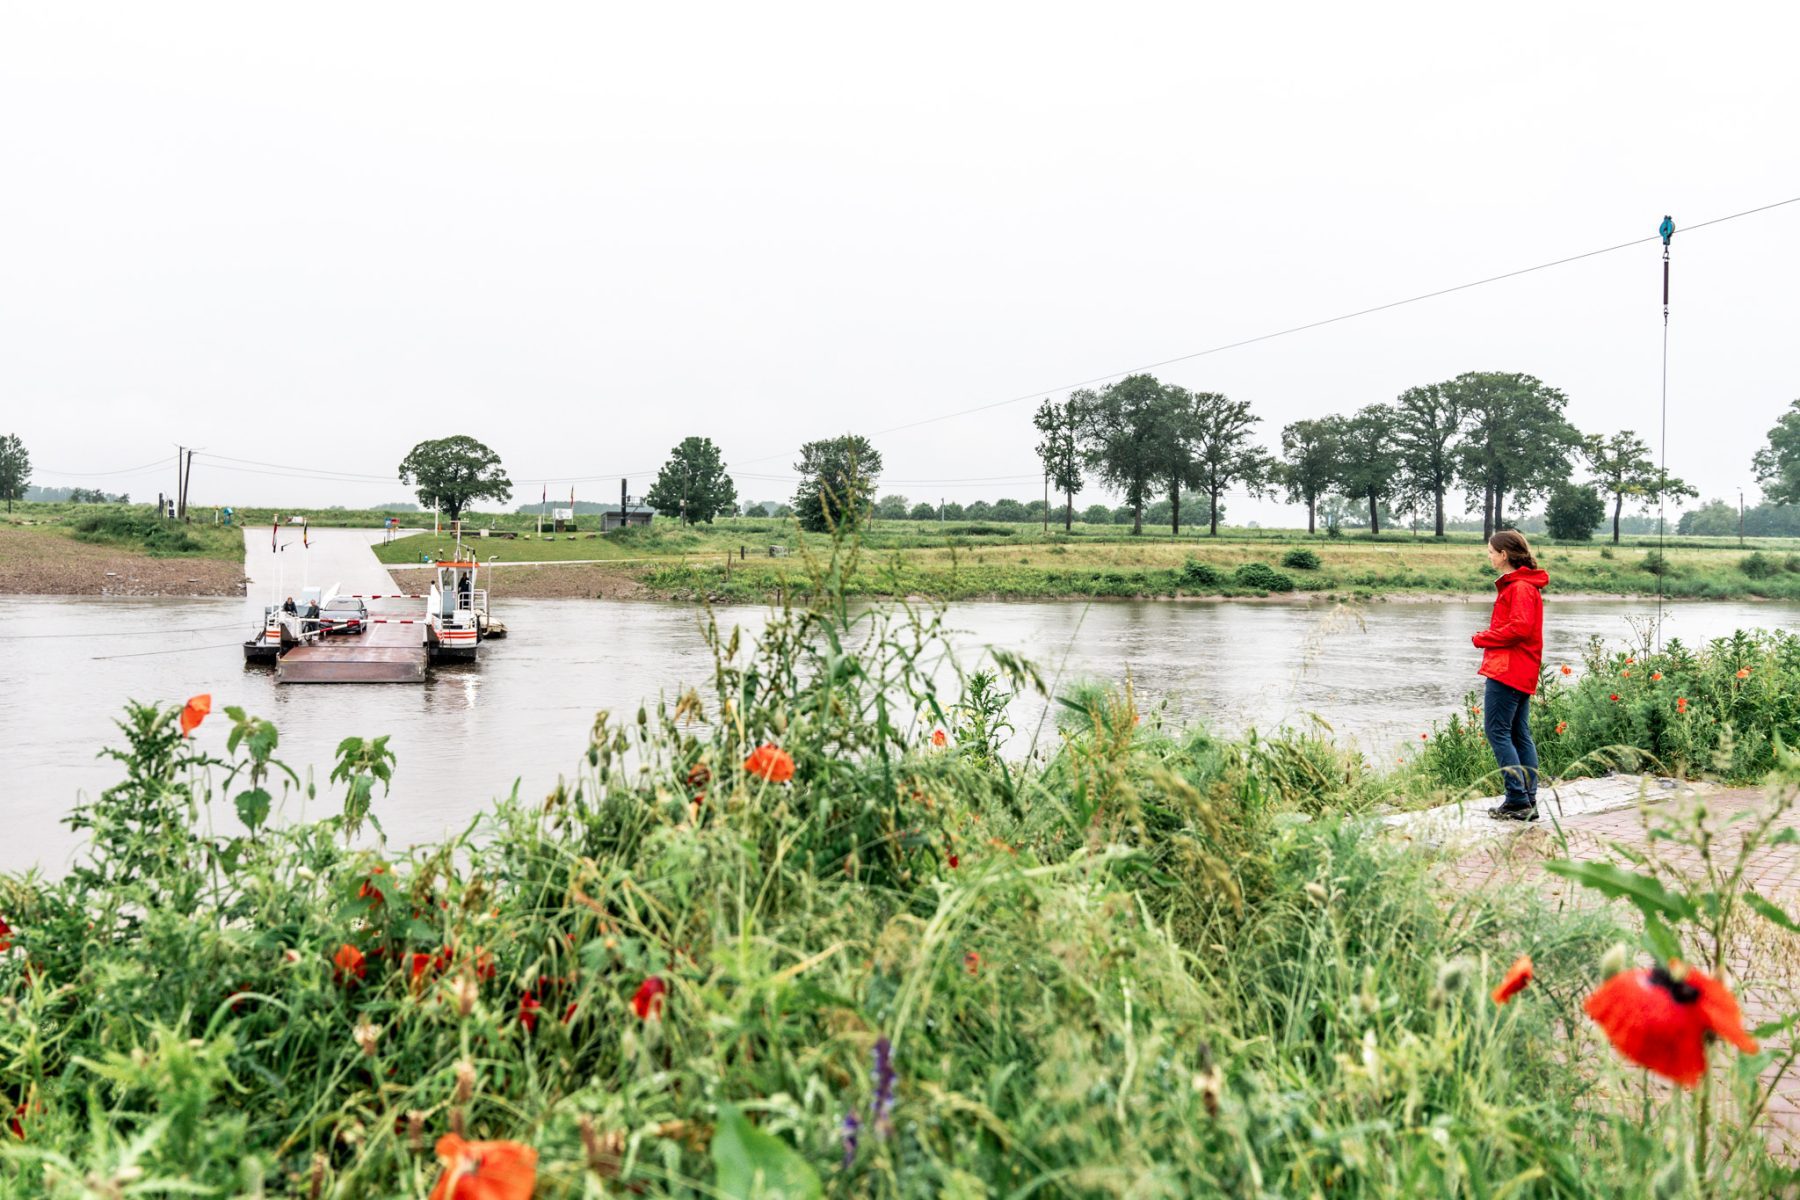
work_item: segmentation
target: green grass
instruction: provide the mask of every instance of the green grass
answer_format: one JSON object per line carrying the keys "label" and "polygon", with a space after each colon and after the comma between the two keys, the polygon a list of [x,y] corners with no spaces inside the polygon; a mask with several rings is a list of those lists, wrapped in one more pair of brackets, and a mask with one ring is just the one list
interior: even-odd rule
{"label": "green grass", "polygon": [[[0,875],[0,906],[17,946],[0,957],[0,1088],[25,1137],[0,1140],[0,1169],[20,1194],[422,1196],[438,1173],[430,1145],[450,1129],[536,1147],[539,1197],[731,1194],[740,1168],[782,1175],[792,1196],[1641,1196],[1678,1153],[1691,1108],[1644,1095],[1637,1072],[1570,1047],[1603,948],[1624,933],[1616,913],[1547,907],[1532,894],[1442,888],[1428,855],[1398,848],[1342,814],[1455,794],[1468,763],[1424,754],[1388,772],[1313,734],[1229,740],[1140,720],[1129,688],[1088,687],[1066,698],[1062,728],[1037,761],[1004,762],[996,752],[1004,693],[1042,685],[1032,665],[1000,654],[939,681],[945,614],[902,607],[852,613],[839,587],[772,619],[753,644],[713,629],[717,671],[703,691],[599,719],[552,796],[505,798],[449,843],[400,850],[371,836],[395,762],[384,741],[348,737],[308,823],[267,824],[269,805],[297,805],[306,777],[280,766],[275,727],[241,712],[214,713],[197,740],[179,737],[173,707],[134,706],[121,726],[120,783],[72,811],[91,847],[65,876]],[[1668,666],[1744,744],[1792,735],[1800,641],[1783,635],[1667,654]],[[1711,1177],[1720,1195],[1773,1195],[1780,1179],[1755,1140]],[[1532,953],[1541,982],[1504,1010],[1484,995],[1517,952]],[[1612,718],[1593,696],[1611,662],[1593,660],[1591,682],[1552,691],[1574,725]],[[792,782],[766,781],[746,768],[751,750],[773,742],[793,757]],[[632,1003],[647,978],[665,983],[666,1007],[649,1020]],[[362,957],[349,975],[332,963],[346,945]]]}
{"label": "green grass", "polygon": [[72,513],[65,519],[64,526],[75,540],[143,552],[155,557],[196,557],[241,560],[243,553],[242,533],[209,525],[187,524],[158,519],[152,507],[100,506],[82,506],[94,511]]}

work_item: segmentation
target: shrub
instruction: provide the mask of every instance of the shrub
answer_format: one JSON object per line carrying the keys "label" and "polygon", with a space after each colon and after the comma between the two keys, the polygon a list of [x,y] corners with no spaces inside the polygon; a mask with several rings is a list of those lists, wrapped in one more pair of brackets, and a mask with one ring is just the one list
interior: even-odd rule
{"label": "shrub", "polygon": [[1586,541],[1591,539],[1595,530],[1605,519],[1605,504],[1592,487],[1565,483],[1557,486],[1550,497],[1546,510],[1546,525],[1549,535],[1557,540]]}
{"label": "shrub", "polygon": [[1641,568],[1653,575],[1660,576],[1666,576],[1672,572],[1672,566],[1664,554],[1660,551],[1652,550],[1645,555],[1640,564]]}
{"label": "shrub", "polygon": [[1793,573],[1800,573],[1800,554],[1788,554],[1784,561],[1784,566],[1787,571]]}
{"label": "shrub", "polygon": [[1264,563],[1252,562],[1240,565],[1233,574],[1234,581],[1241,586],[1269,592],[1285,593],[1294,591],[1296,585],[1291,577]]}
{"label": "shrub", "polygon": [[1753,580],[1762,580],[1774,577],[1782,573],[1784,565],[1773,557],[1756,551],[1740,560],[1739,566],[1744,575]]}
{"label": "shrub", "polygon": [[1194,587],[1208,587],[1217,586],[1223,581],[1223,577],[1217,568],[1209,564],[1190,557],[1184,562],[1179,574],[1179,581],[1183,586]]}
{"label": "shrub", "polygon": [[1289,550],[1282,558],[1281,565],[1292,569],[1309,571],[1318,570],[1321,565],[1321,560],[1315,552],[1306,548],[1295,548]]}

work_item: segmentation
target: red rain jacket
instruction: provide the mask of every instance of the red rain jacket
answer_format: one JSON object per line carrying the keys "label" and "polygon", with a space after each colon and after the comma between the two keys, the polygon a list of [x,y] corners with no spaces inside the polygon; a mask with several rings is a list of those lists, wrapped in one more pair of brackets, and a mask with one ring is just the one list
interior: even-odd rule
{"label": "red rain jacket", "polygon": [[1543,641],[1543,604],[1541,590],[1548,582],[1548,575],[1538,568],[1519,568],[1502,576],[1496,581],[1497,595],[1489,628],[1472,636],[1472,643],[1484,650],[1482,665],[1478,673],[1527,694],[1535,693],[1540,677]]}

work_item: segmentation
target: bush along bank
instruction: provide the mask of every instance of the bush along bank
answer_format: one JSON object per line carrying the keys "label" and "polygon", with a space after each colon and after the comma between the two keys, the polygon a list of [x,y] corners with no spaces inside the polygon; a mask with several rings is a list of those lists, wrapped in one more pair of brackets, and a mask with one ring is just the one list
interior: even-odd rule
{"label": "bush along bank", "polygon": [[[1681,777],[1714,776],[1733,783],[1757,783],[1780,765],[1781,748],[1800,745],[1800,637],[1784,631],[1742,631],[1695,649],[1673,639],[1659,653],[1646,646],[1623,650],[1595,641],[1578,664],[1547,662],[1532,710],[1532,728],[1544,772],[1550,777],[1581,777],[1618,769],[1655,771]],[[1500,790],[1498,776],[1482,732],[1479,693],[1471,692],[1464,709],[1422,736],[1417,767],[1427,778],[1453,788]]]}
{"label": "bush along bank", "polygon": [[[1072,696],[1055,750],[1040,764],[1008,763],[997,754],[1004,691],[1042,685],[1030,665],[1002,655],[941,691],[925,667],[948,650],[938,615],[905,608],[852,615],[837,593],[778,615],[754,644],[711,628],[718,668],[708,690],[594,724],[579,770],[542,801],[507,797],[453,842],[401,852],[379,842],[380,799],[397,766],[383,739],[346,738],[329,779],[343,809],[313,823],[272,821],[300,780],[280,762],[276,727],[236,709],[132,707],[123,724],[122,781],[73,814],[91,846],[67,877],[0,876],[0,1088],[13,1120],[0,1148],[10,1194],[399,1196],[566,1197],[622,1193],[715,1197],[1072,1195],[1618,1196],[1686,1172],[1759,1195],[1777,1178],[1751,1128],[1755,1071],[1733,1073],[1701,1109],[1647,1093],[1625,1062],[1572,1055],[1564,1031],[1593,1028],[1611,917],[1545,912],[1531,896],[1439,893],[1421,856],[1396,853],[1330,811],[1353,787],[1324,743],[1173,735],[1140,721],[1129,691]],[[1669,886],[1654,942],[1613,962],[1615,980],[1704,944],[1699,902]],[[1687,1069],[1707,1029],[1690,1021],[1677,1031]],[[1596,1080],[1633,1098],[1615,1108],[1594,1101]]]}

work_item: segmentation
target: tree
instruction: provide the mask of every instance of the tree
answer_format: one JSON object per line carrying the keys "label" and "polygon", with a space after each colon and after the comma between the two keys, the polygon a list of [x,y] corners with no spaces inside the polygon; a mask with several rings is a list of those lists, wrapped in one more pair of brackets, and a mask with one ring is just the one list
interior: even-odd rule
{"label": "tree", "polygon": [[1768,445],[1756,452],[1753,458],[1753,470],[1767,500],[1775,504],[1800,504],[1800,399],[1795,399],[1768,432]]}
{"label": "tree", "polygon": [[726,472],[719,449],[708,437],[688,436],[672,449],[670,456],[644,498],[646,503],[660,512],[678,517],[685,524],[712,523],[716,516],[736,513],[737,496],[734,482]]}
{"label": "tree", "polygon": [[1036,449],[1045,473],[1055,490],[1065,495],[1064,518],[1066,532],[1071,528],[1073,518],[1072,495],[1083,487],[1081,446],[1080,442],[1082,414],[1073,394],[1060,405],[1046,398],[1034,414],[1034,425],[1042,435]]}
{"label": "tree", "polygon": [[875,514],[878,518],[886,520],[904,520],[908,518],[908,503],[906,497],[894,493],[881,498],[876,505]]}
{"label": "tree", "polygon": [[22,440],[15,434],[0,436],[0,498],[4,499],[10,514],[14,500],[22,500],[30,481],[31,474],[30,457]]}
{"label": "tree", "polygon": [[[1191,421],[1195,436],[1192,444],[1192,485],[1208,494],[1210,534],[1216,537],[1221,510],[1220,496],[1234,484],[1256,497],[1269,492],[1275,464],[1272,456],[1251,441],[1252,429],[1262,419],[1250,413],[1248,401],[1234,401],[1218,393],[1196,393],[1183,403],[1173,422],[1179,427]],[[1179,532],[1179,498],[1171,496],[1175,501],[1175,533]]]}
{"label": "tree", "polygon": [[1080,519],[1086,524],[1104,525],[1112,523],[1113,517],[1112,509],[1105,504],[1095,503],[1084,510]]}
{"label": "tree", "polygon": [[1021,523],[1029,519],[1029,515],[1024,504],[1015,499],[1003,498],[995,502],[991,513],[992,519],[1003,522],[1016,523]]}
{"label": "tree", "polygon": [[938,509],[927,502],[920,502],[913,507],[910,512],[910,519],[917,521],[937,520],[939,516]]}
{"label": "tree", "polygon": [[1504,525],[1504,505],[1509,494],[1520,507],[1570,477],[1570,457],[1580,448],[1581,437],[1563,416],[1568,397],[1534,377],[1517,373],[1480,372],[1463,374],[1448,384],[1468,420],[1455,452],[1458,476],[1464,483],[1471,505],[1479,495],[1482,501],[1484,538]]}
{"label": "tree", "polygon": [[1551,537],[1559,540],[1590,541],[1594,531],[1606,518],[1606,504],[1591,486],[1563,483],[1554,488],[1550,496],[1545,515],[1547,531]]}
{"label": "tree", "polygon": [[847,434],[840,437],[805,443],[795,468],[802,481],[792,502],[801,527],[817,533],[858,524],[867,518],[872,507],[875,481],[882,468],[881,455],[864,436]]}
{"label": "tree", "polygon": [[1394,406],[1395,434],[1407,490],[1430,501],[1434,514],[1436,537],[1445,537],[1445,495],[1456,476],[1456,444],[1464,429],[1466,418],[1462,394],[1452,382],[1409,388],[1399,396]]}
{"label": "tree", "polygon": [[399,481],[416,486],[418,501],[425,507],[442,507],[453,522],[459,520],[464,509],[478,499],[492,499],[503,502],[510,496],[512,484],[501,468],[499,456],[483,443],[464,434],[416,444],[399,465]]}
{"label": "tree", "polygon": [[1341,421],[1336,418],[1297,421],[1283,428],[1281,435],[1282,461],[1278,464],[1274,479],[1283,487],[1290,502],[1306,504],[1309,534],[1316,532],[1316,512],[1319,501],[1331,488],[1336,470],[1337,439],[1341,431]]}
{"label": "tree", "polygon": [[941,511],[943,521],[959,521],[964,519],[965,515],[963,506],[957,502],[944,502]]}
{"label": "tree", "polygon": [[1337,485],[1347,497],[1367,502],[1371,533],[1378,535],[1380,531],[1380,506],[1396,496],[1403,466],[1394,440],[1395,412],[1390,406],[1377,404],[1365,407],[1344,423],[1339,439]]}
{"label": "tree", "polygon": [[1594,484],[1613,499],[1612,540],[1615,545],[1620,542],[1620,517],[1624,499],[1628,496],[1641,499],[1647,505],[1666,497],[1695,497],[1697,492],[1683,481],[1658,468],[1651,459],[1648,445],[1632,431],[1626,430],[1607,438],[1592,434],[1583,440],[1582,451],[1595,475]]}
{"label": "tree", "polygon": [[984,500],[977,500],[967,505],[963,511],[963,517],[968,520],[977,521],[987,520],[993,517],[993,505]]}
{"label": "tree", "polygon": [[1097,393],[1089,389],[1077,389],[1068,399],[1079,411],[1084,457],[1106,483],[1123,493],[1126,505],[1132,510],[1133,533],[1142,533],[1142,511],[1153,483],[1162,477],[1167,456],[1165,420],[1168,394],[1154,375],[1133,374],[1108,385]]}

